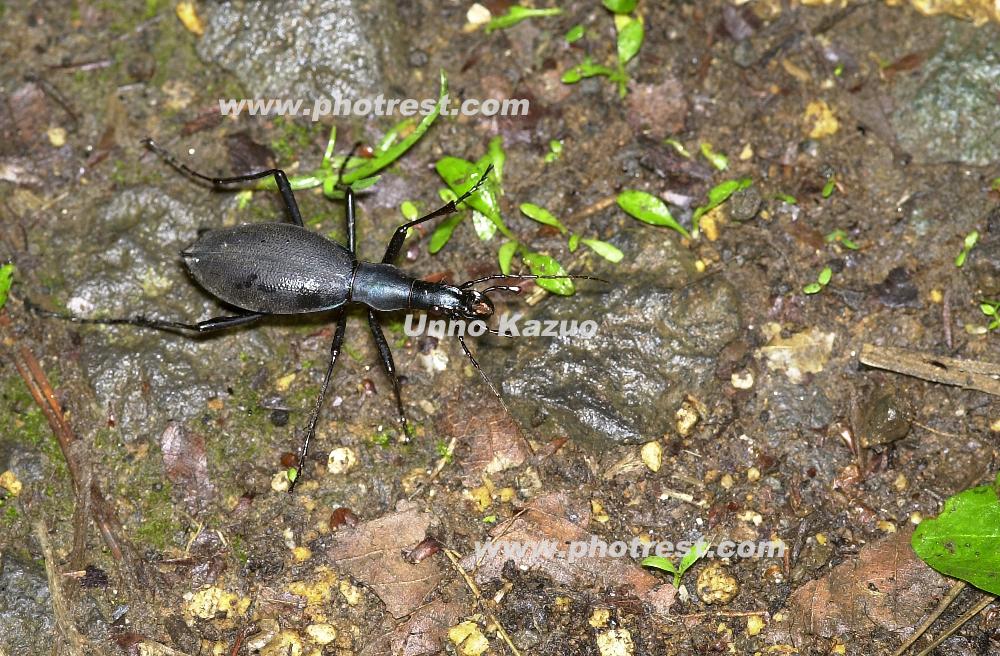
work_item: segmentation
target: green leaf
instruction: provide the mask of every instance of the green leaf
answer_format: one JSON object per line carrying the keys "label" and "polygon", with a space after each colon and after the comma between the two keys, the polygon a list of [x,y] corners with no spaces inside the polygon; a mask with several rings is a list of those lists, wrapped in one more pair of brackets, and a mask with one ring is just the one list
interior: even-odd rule
{"label": "green leaf", "polygon": [[642,566],[651,567],[672,573],[673,574],[677,574],[678,572],[673,562],[669,558],[658,556],[647,556],[640,563]]}
{"label": "green leaf", "polygon": [[574,233],[570,237],[568,241],[568,248],[571,253],[574,253],[577,249],[579,245],[581,239],[580,235]]}
{"label": "green leaf", "polygon": [[589,56],[579,64],[566,71],[561,78],[562,83],[573,84],[578,82],[582,79],[598,76],[607,76],[613,79],[618,79],[618,73],[612,69],[605,66],[595,64]]}
{"label": "green leaf", "polygon": [[297,468],[293,467],[287,469],[286,474],[287,479],[290,483],[294,483],[298,477],[299,473]]}
{"label": "green leaf", "polygon": [[987,316],[993,316],[997,315],[998,309],[1000,306],[1000,302],[984,301],[980,303],[980,308],[983,314]]}
{"label": "green leaf", "polygon": [[675,150],[677,152],[684,157],[690,159],[691,155],[690,153],[684,146],[680,141],[674,138],[667,138],[664,140],[664,144],[673,147]]}
{"label": "green leaf", "polygon": [[636,7],[638,0],[601,0],[604,7],[617,14],[624,14],[631,13]]}
{"label": "green leaf", "polygon": [[544,208],[530,203],[524,203],[519,206],[521,212],[533,220],[542,224],[557,228],[564,235],[568,233],[568,229],[557,218]]}
{"label": "green leaf", "polygon": [[911,545],[918,556],[930,566],[941,573],[961,579],[993,594],[1000,594],[1000,551],[997,547],[1000,542],[1000,502],[997,491],[1000,487],[1000,474],[994,484],[968,489],[946,500],[941,514],[936,518],[923,521],[916,529],[911,539]]}
{"label": "green leaf", "polygon": [[725,154],[714,151],[712,145],[707,142],[702,142],[700,145],[700,151],[705,158],[717,169],[721,171],[726,170],[729,164],[728,158]]}
{"label": "green leaf", "polygon": [[818,293],[824,288],[818,283],[814,282],[807,285],[803,288],[803,293],[810,295]]}
{"label": "green leaf", "polygon": [[708,194],[708,203],[703,206],[699,206],[695,211],[693,215],[693,222],[696,228],[700,219],[705,214],[725,202],[733,193],[747,188],[752,185],[752,179],[749,177],[742,178],[724,181],[711,189]]}
{"label": "green leaf", "polygon": [[13,279],[13,275],[15,267],[11,262],[0,266],[0,309],[3,308],[8,298]]}
{"label": "green leaf", "polygon": [[646,192],[638,190],[625,190],[618,195],[617,202],[622,209],[635,218],[648,224],[669,227],[677,231],[686,237],[690,237],[688,231],[675,220],[664,202],[660,199]]}
{"label": "green leaf", "polygon": [[691,566],[708,553],[710,547],[709,543],[703,541],[699,539],[684,555],[681,560],[678,570],[678,575],[683,575]]}
{"label": "green leaf", "polygon": [[[633,59],[638,52],[643,42],[644,36],[644,27],[641,19],[627,16],[616,16],[616,25],[618,24],[617,48],[618,58],[621,66],[623,66]],[[619,18],[625,19],[620,22]]]}
{"label": "green leaf", "polygon": [[489,142],[487,149],[487,155],[477,164],[484,169],[486,164],[491,163],[494,165],[494,174],[497,185],[502,184],[506,155],[503,145],[503,137],[498,135]]}
{"label": "green leaf", "polygon": [[511,265],[513,257],[518,249],[520,245],[517,241],[507,241],[498,249],[497,256],[500,269],[503,274],[508,275],[511,273]]}
{"label": "green leaf", "polygon": [[[535,252],[529,251],[522,253],[522,258],[529,268],[532,274],[543,276],[563,276],[567,273],[559,262],[549,256]],[[572,295],[575,291],[572,280],[567,278],[540,278],[535,281],[541,287],[552,293],[565,296]]]}
{"label": "green leaf", "polygon": [[[441,158],[435,165],[438,173],[458,198],[481,180],[482,173],[491,161],[491,157],[496,157],[496,149],[493,154],[488,153],[475,164],[460,158],[448,156]],[[500,233],[510,239],[515,238],[502,219],[498,195],[498,186],[495,181],[496,167],[493,172],[483,183],[478,190],[462,203],[479,212],[495,224]]]}
{"label": "green leaf", "polygon": [[829,198],[832,194],[835,189],[835,179],[832,175],[823,186],[821,193],[823,198]]}
{"label": "green leaf", "polygon": [[836,242],[839,243],[846,248],[853,250],[858,250],[858,245],[850,239],[845,231],[840,229],[836,229],[825,236],[825,242],[832,243]]}
{"label": "green leaf", "polygon": [[567,43],[573,43],[581,39],[585,34],[585,27],[581,24],[575,25],[567,31],[564,38]]}
{"label": "green leaf", "polygon": [[485,30],[487,34],[499,29],[505,29],[517,24],[524,20],[532,18],[556,16],[562,14],[563,10],[560,8],[549,8],[537,9],[516,5],[508,8],[508,13],[490,20],[487,24]]}
{"label": "green leaf", "polygon": [[437,252],[443,248],[451,238],[454,231],[458,225],[467,215],[463,213],[459,213],[448,217],[437,226],[432,234],[429,244],[429,252],[433,254]]}
{"label": "green leaf", "polygon": [[595,239],[582,239],[582,242],[596,252],[597,254],[614,263],[618,263],[623,259],[624,255],[622,251],[613,245],[609,243]]}
{"label": "green leaf", "polygon": [[413,221],[419,217],[419,212],[415,204],[410,201],[405,201],[401,204],[400,209],[401,213],[407,221]]}
{"label": "green leaf", "polygon": [[964,248],[967,250],[971,250],[975,246],[978,241],[979,235],[978,231],[974,230],[972,232],[968,233],[964,239]]}
{"label": "green leaf", "polygon": [[828,285],[832,278],[832,269],[829,267],[825,267],[820,273],[816,281],[822,286]]}
{"label": "green leaf", "polygon": [[785,203],[791,205],[797,204],[797,199],[793,196],[789,194],[783,193],[776,193],[775,197]]}
{"label": "green leaf", "polygon": [[478,237],[483,241],[488,241],[493,238],[497,231],[497,227],[495,223],[477,211],[473,210],[472,215],[474,229]]}
{"label": "green leaf", "polygon": [[990,185],[990,189],[993,191],[1000,191],[1000,177],[996,177],[991,181]]}
{"label": "green leaf", "polygon": [[961,268],[964,264],[967,258],[969,252],[966,250],[962,250],[956,258],[955,261],[955,266]]}
{"label": "green leaf", "polygon": [[448,86],[446,74],[442,68],[440,72],[440,84],[439,97],[433,111],[424,117],[412,132],[380,153],[367,162],[345,174],[343,180],[344,184],[351,184],[355,181],[371,176],[396,160],[423,136],[440,114],[444,100],[447,95]]}
{"label": "green leaf", "polygon": [[563,151],[563,143],[559,140],[554,139],[549,141],[550,152],[545,155],[544,160],[547,164],[560,158]]}

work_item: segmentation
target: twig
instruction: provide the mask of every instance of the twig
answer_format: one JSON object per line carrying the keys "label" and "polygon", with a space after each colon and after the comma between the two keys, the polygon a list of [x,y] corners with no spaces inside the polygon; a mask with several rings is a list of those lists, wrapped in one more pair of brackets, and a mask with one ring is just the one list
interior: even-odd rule
{"label": "twig", "polygon": [[444,552],[456,570],[462,577],[475,598],[477,602],[484,611],[492,624],[497,627],[497,632],[506,644],[514,656],[521,656],[521,654],[506,631],[493,612],[488,607],[476,583],[460,564],[458,558],[458,554],[449,549],[444,549]]}
{"label": "twig", "polygon": [[984,594],[981,599],[977,603],[945,629],[934,641],[918,654],[918,656],[926,656],[930,653],[946,639],[988,606],[997,599],[995,596],[990,594]]}
{"label": "twig", "polygon": [[[30,393],[42,412],[56,437],[65,460],[76,495],[78,504],[87,490],[81,489],[83,478],[72,448],[76,438],[64,416],[50,384],[38,361],[30,350],[22,344],[17,343],[11,331],[11,320],[5,312],[0,314],[0,326],[3,330],[3,344],[9,349],[10,359],[27,386]],[[90,505],[96,522],[106,545],[116,561],[123,561],[123,552],[115,531],[120,527],[115,516],[96,483],[89,485]]]}
{"label": "twig", "polygon": [[930,627],[954,600],[966,585],[964,581],[957,581],[948,592],[941,600],[936,608],[920,626],[915,631],[893,654],[893,656],[900,656],[927,631]]}
{"label": "twig", "polygon": [[86,639],[79,633],[70,617],[59,576],[57,576],[54,553],[48,537],[48,529],[44,521],[39,521],[34,524],[34,532],[41,548],[48,582],[49,592],[52,608],[58,630],[67,643],[67,651],[74,656],[82,656],[89,651],[85,649]]}
{"label": "twig", "polygon": [[892,347],[877,346],[872,344],[864,344],[859,359],[861,363],[877,368],[891,371],[938,383],[958,386],[1000,396],[1000,364],[991,362],[972,360],[963,360],[939,356],[931,353]]}

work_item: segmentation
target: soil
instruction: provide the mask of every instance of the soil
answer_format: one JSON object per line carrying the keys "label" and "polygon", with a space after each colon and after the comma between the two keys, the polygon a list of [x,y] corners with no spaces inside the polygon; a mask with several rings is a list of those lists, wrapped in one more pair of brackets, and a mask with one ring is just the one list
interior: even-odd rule
{"label": "soil", "polygon": [[[598,2],[562,2],[562,13],[491,31],[470,24],[470,3],[315,0],[299,3],[191,2],[0,2],[0,256],[16,264],[13,290],[0,318],[0,638],[0,654],[496,654],[892,653],[932,611],[953,584],[914,556],[907,536],[948,497],[997,475],[1000,403],[989,393],[868,367],[858,360],[866,343],[974,361],[1000,362],[1000,331],[990,330],[980,302],[1000,298],[1000,28],[878,3],[638,3],[645,37],[623,86],[603,75],[564,84],[562,74],[585,59],[616,68],[616,18]],[[479,161],[493,137],[503,138],[502,217],[522,245],[557,259],[567,271],[608,281],[576,280],[574,296],[547,294],[530,281],[496,307],[542,321],[597,321],[595,336],[470,338],[471,349],[505,401],[500,404],[452,337],[407,336],[399,313],[383,317],[413,435],[398,432],[394,396],[360,308],[349,310],[348,331],[306,467],[290,495],[287,477],[326,368],[336,315],[282,316],[220,334],[192,338],[124,325],[79,325],[37,315],[26,304],[97,319],[138,315],[194,322],[233,312],[193,283],[178,255],[206,229],[283,218],[277,193],[216,192],[174,171],[139,142],[148,136],[203,174],[234,175],[277,166],[294,178],[318,167],[333,124],[341,156],[356,143],[376,147],[400,116],[221,116],[219,99],[264,98],[437,98],[441,70],[455,99],[527,98],[527,116],[444,116],[358,200],[358,253],[377,262],[409,201],[426,213],[441,204],[435,163],[447,156]],[[694,542],[779,542],[784,555],[702,558],[680,577],[640,564],[637,554],[539,558],[527,553],[477,551],[477,545]],[[496,272],[501,234],[483,240],[467,215],[441,251],[429,253],[430,228],[413,230],[398,264],[417,277],[463,281]],[[695,235],[637,221],[615,202],[624,189],[656,194],[688,232],[714,186],[746,177],[753,183],[701,217]],[[960,626],[936,654],[1000,654],[995,606]],[[312,188],[295,192],[308,228],[345,243],[344,204]],[[613,244],[625,255],[618,263],[519,212],[522,202],[546,207],[571,233]],[[939,620],[934,635],[976,601],[968,589]],[[972,231],[979,236],[960,267],[955,261]],[[507,13],[510,1],[484,2],[494,17]],[[565,34],[579,24],[585,35],[570,43]],[[725,154],[724,171],[705,154]]]}

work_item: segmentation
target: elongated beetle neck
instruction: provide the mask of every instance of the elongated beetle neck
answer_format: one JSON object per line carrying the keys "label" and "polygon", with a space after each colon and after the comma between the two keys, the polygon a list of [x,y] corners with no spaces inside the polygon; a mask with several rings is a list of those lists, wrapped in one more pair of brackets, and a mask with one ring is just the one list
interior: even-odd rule
{"label": "elongated beetle neck", "polygon": [[432,283],[419,280],[415,280],[411,288],[411,308],[440,313],[454,318],[477,319],[486,319],[493,315],[494,309],[492,302],[483,294],[477,290],[465,289],[442,283]]}

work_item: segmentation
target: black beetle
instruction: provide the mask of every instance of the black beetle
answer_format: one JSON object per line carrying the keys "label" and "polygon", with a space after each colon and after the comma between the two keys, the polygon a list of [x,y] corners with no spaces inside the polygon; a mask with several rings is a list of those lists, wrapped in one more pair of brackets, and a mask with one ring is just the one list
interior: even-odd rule
{"label": "black beetle", "polygon": [[[491,275],[457,285],[424,281],[410,276],[392,264],[398,256],[409,228],[457,211],[457,206],[476,192],[492,170],[492,164],[466,193],[426,215],[397,227],[380,263],[359,261],[356,255],[355,198],[350,185],[345,187],[348,248],[305,228],[288,178],[280,168],[241,176],[215,178],[198,173],[180,162],[148,138],[142,143],[180,172],[211,183],[215,189],[225,189],[227,185],[274,176],[290,223],[260,223],[207,231],[181,255],[195,281],[216,298],[240,310],[240,314],[211,318],[194,324],[143,317],[91,319],[31,308],[42,315],[88,324],[127,324],[167,331],[207,333],[252,323],[268,315],[322,313],[350,304],[367,305],[368,322],[386,372],[393,385],[400,423],[405,436],[408,430],[393,358],[375,313],[402,310],[424,310],[457,319],[486,320],[494,314],[494,306],[487,294],[493,291],[520,292],[519,286],[496,285],[480,291],[472,286],[493,280],[549,278],[571,278],[600,279],[584,276]],[[340,313],[331,346],[331,355],[319,395],[312,410],[294,474],[290,473],[290,492],[302,473],[309,447],[345,335],[347,312]],[[461,335],[457,336],[464,351],[501,403],[500,394],[484,373]]]}

